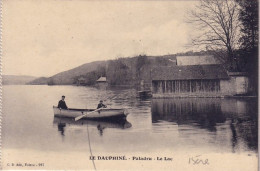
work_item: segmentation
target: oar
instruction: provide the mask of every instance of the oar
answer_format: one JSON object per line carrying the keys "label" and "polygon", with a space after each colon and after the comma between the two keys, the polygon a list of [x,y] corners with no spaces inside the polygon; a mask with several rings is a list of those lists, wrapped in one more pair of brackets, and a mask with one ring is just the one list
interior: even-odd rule
{"label": "oar", "polygon": [[[84,117],[91,113],[101,110],[103,108],[98,108],[100,109],[97,109],[93,111],[77,117],[76,116],[75,121],[79,120]],[[114,95],[116,96],[109,97],[104,100],[105,101],[109,99],[111,100],[112,99],[116,97],[117,96],[119,95]]]}
{"label": "oar", "polygon": [[98,108],[100,109],[97,109],[93,111],[80,116],[76,117],[75,120],[75,121],[79,120],[84,117],[91,113],[96,112],[102,109],[103,108]]}

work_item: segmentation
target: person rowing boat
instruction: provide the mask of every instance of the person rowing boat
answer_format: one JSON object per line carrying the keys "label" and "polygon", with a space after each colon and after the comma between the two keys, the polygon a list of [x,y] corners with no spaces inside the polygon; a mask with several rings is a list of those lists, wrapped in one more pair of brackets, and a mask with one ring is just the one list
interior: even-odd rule
{"label": "person rowing boat", "polygon": [[103,105],[103,100],[100,100],[100,102],[97,107],[97,109],[102,108],[106,108],[107,107],[104,103]]}

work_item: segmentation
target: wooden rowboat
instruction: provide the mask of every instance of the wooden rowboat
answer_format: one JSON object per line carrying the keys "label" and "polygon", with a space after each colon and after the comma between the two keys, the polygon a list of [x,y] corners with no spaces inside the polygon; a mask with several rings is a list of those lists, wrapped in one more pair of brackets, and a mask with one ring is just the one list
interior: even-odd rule
{"label": "wooden rowboat", "polygon": [[[66,117],[75,118],[82,115],[87,114],[87,115],[82,118],[82,119],[86,119],[103,120],[110,120],[121,119],[125,119],[129,113],[128,113],[127,109],[120,109],[104,108],[97,110],[99,111],[93,112],[97,109],[80,109],[70,108],[67,110],[63,109],[59,109],[57,106],[53,106],[54,114],[54,116],[59,117]],[[87,113],[90,113],[89,116]]]}

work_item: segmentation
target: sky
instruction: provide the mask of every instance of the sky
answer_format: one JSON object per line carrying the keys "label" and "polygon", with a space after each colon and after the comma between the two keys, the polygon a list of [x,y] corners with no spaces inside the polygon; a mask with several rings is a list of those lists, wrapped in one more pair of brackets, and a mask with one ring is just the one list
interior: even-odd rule
{"label": "sky", "polygon": [[191,10],[197,2],[193,1],[101,1],[67,0],[62,1],[52,0],[11,0],[13,1],[3,0],[3,33],[2,37],[3,55],[2,65],[3,75],[12,75],[51,76],[55,74],[81,65],[89,62],[101,60],[115,59],[119,57],[129,57],[141,54],[152,55],[165,55],[192,50],[186,46],[190,42],[193,31],[192,26],[187,23],[185,18],[187,11]]}

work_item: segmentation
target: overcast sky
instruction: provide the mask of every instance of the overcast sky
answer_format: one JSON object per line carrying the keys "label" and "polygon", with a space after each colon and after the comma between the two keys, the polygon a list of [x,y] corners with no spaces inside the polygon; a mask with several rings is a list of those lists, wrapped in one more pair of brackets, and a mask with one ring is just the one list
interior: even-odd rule
{"label": "overcast sky", "polygon": [[50,76],[62,71],[64,71],[92,61],[112,59],[119,57],[133,56],[138,54],[159,55],[171,54],[179,52],[184,52],[188,50],[185,45],[190,41],[191,34],[194,30],[185,21],[185,15],[187,11],[193,8],[196,1],[120,1],[88,1],[78,0],[52,1],[44,0],[40,1],[30,0],[22,1],[11,0],[13,1],[4,0],[3,5],[3,74],[20,75],[45,76]]}

